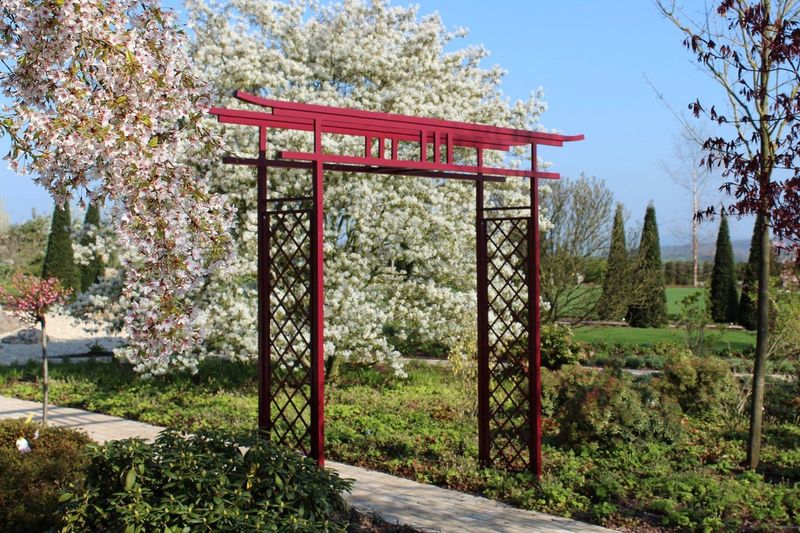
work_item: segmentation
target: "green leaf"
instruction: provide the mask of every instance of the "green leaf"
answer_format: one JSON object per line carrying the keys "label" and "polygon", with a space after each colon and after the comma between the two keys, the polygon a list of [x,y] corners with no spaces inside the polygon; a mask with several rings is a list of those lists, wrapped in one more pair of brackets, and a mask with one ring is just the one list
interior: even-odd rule
{"label": "green leaf", "polygon": [[73,494],[69,492],[64,492],[66,493],[61,494],[58,500],[59,504],[65,502],[69,500],[73,497]]}
{"label": "green leaf", "polygon": [[125,490],[130,491],[134,487],[136,479],[136,473],[134,467],[131,467],[128,472],[125,478]]}

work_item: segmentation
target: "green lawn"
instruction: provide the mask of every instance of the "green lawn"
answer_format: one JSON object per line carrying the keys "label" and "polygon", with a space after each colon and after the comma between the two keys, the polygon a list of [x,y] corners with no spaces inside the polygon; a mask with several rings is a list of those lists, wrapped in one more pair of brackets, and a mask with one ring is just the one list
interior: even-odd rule
{"label": "green lawn", "polygon": [[[650,346],[669,343],[679,345],[685,345],[685,332],[679,328],[642,328],[620,327],[586,327],[575,328],[574,335],[576,340],[587,343],[600,343],[636,346]],[[747,352],[755,347],[755,334],[747,331],[709,330],[708,337],[712,343],[712,351],[728,351],[736,353]]]}
{"label": "green lawn", "polygon": [[[681,300],[688,295],[695,293],[701,293],[706,289],[681,286],[669,286],[665,288],[667,300],[667,311],[670,316],[678,315],[681,309]],[[601,291],[599,287],[593,286],[587,286],[583,294],[587,298],[599,298]]]}
{"label": "green lawn", "polygon": [[[329,458],[508,502],[516,506],[638,531],[726,530],[730,529],[777,530],[800,524],[800,426],[767,422],[763,452],[764,475],[744,472],[739,466],[744,459],[744,414],[703,420],[682,416],[683,436],[672,440],[629,441],[622,432],[616,434],[626,442],[611,451],[600,440],[575,450],[557,440],[554,410],[560,400],[554,389],[559,382],[579,386],[567,373],[547,372],[544,379],[545,409],[544,476],[539,484],[530,475],[478,467],[474,384],[467,386],[445,368],[409,364],[407,380],[397,380],[388,368],[377,366],[370,369],[345,368],[337,382],[326,387],[326,445]],[[235,429],[252,427],[256,421],[256,365],[221,361],[204,362],[196,376],[174,375],[139,380],[128,366],[115,363],[70,363],[51,366],[51,400],[56,403],[191,431],[201,428]],[[22,366],[0,366],[0,394],[41,401],[37,364]],[[633,387],[630,377],[609,374],[607,380],[613,391],[621,380]],[[597,424],[619,423],[604,416],[596,419]],[[594,403],[592,409],[606,409],[610,404]],[[628,409],[629,396],[625,399],[616,406]]]}
{"label": "green lawn", "polygon": [[702,293],[705,289],[682,286],[669,286],[665,288],[667,300],[667,311],[670,316],[677,315],[681,312],[681,300],[690,295],[696,293]]}

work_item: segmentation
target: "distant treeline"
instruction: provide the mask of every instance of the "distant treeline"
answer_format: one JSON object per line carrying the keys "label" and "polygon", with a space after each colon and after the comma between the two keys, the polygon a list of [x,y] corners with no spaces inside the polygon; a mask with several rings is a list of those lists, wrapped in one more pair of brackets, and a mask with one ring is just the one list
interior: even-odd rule
{"label": "distant treeline", "polygon": [[[665,285],[692,285],[693,279],[693,262],[689,260],[672,260],[664,262]],[[705,284],[710,283],[711,273],[713,269],[713,262],[709,261],[701,261],[698,266],[698,281]],[[735,266],[736,281],[739,282],[743,281],[744,273],[748,262],[738,262]]]}
{"label": "distant treeline", "polygon": [[[666,285],[677,285],[692,286],[692,280],[693,264],[691,260],[671,260],[664,261],[663,265]],[[606,269],[606,258],[591,258],[587,263],[586,267],[587,271],[584,274],[584,282],[592,284],[602,284],[603,277]],[[701,261],[699,264],[698,281],[706,285],[710,283],[711,274],[713,267],[713,261]],[[736,280],[739,284],[743,281],[744,273],[747,263],[745,262],[736,262],[735,267]]]}

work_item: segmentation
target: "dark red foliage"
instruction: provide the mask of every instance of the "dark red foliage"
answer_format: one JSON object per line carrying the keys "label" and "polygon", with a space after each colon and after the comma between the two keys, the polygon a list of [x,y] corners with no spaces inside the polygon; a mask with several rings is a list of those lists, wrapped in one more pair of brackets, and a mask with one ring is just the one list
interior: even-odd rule
{"label": "dark red foliage", "polygon": [[[800,90],[800,21],[775,15],[779,10],[766,9],[762,1],[748,2],[744,0],[721,0],[716,10],[732,38],[721,44],[712,40],[710,32],[690,35],[683,43],[709,71],[727,79],[727,90],[737,102],[735,113],[722,112],[713,106],[708,110],[697,100],[688,106],[695,117],[703,114],[719,124],[733,126],[737,129],[729,137],[717,136],[706,139],[704,145],[706,153],[702,164],[721,170],[726,182],[719,188],[733,196],[733,201],[722,209],[730,214],[741,215],[764,213],[774,234],[784,248],[794,249],[800,262]],[[748,43],[741,47],[739,40],[744,34]],[[708,216],[716,213],[712,206],[705,212]],[[727,76],[722,72],[725,66],[728,70]],[[759,109],[759,104],[765,104],[765,109]],[[786,82],[779,85],[776,79]]]}

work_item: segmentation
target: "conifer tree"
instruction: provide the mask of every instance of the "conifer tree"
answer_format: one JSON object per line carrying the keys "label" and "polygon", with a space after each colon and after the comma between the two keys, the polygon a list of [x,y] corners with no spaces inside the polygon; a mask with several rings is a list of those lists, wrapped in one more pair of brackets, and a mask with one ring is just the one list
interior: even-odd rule
{"label": "conifer tree", "polygon": [[[761,245],[762,225],[757,216],[751,241],[748,260],[743,269],[741,293],[739,299],[737,317],[738,323],[750,331],[757,328],[757,306],[758,272],[762,249]],[[777,259],[774,249],[770,246],[769,269],[769,276],[774,275],[777,271]]]}
{"label": "conifer tree", "polygon": [[621,203],[616,207],[608,256],[606,272],[604,277],[601,296],[597,305],[598,317],[603,320],[620,320],[626,312],[627,304],[623,296],[626,292],[626,287],[630,281],[628,275],[630,271],[628,264],[630,260],[627,248],[624,224],[623,207]]}
{"label": "conifer tree", "polygon": [[[96,241],[96,233],[99,227],[100,219],[100,213],[95,203],[90,203],[88,207],[85,215],[83,228],[84,234],[81,239],[81,244],[89,247],[93,247]],[[81,286],[84,291],[98,280],[102,274],[105,268],[104,263],[100,254],[95,252],[89,262],[80,266],[81,280]]]}
{"label": "conifer tree", "polygon": [[637,259],[635,275],[635,281],[644,285],[639,289],[642,296],[641,300],[629,306],[627,316],[629,324],[634,327],[660,327],[665,325],[667,321],[666,298],[663,269],[660,252],[660,242],[655,209],[652,202],[647,207]]}
{"label": "conifer tree", "polygon": [[80,273],[74,261],[71,237],[71,218],[69,205],[65,202],[63,208],[56,205],[54,209],[44,262],[42,275],[43,279],[58,278],[64,288],[72,289],[73,293],[79,291],[81,286]]}
{"label": "conifer tree", "polygon": [[716,245],[716,249],[711,277],[710,300],[710,311],[712,319],[716,322],[736,322],[738,313],[738,297],[736,287],[734,256],[729,234],[728,218],[722,215]]}

